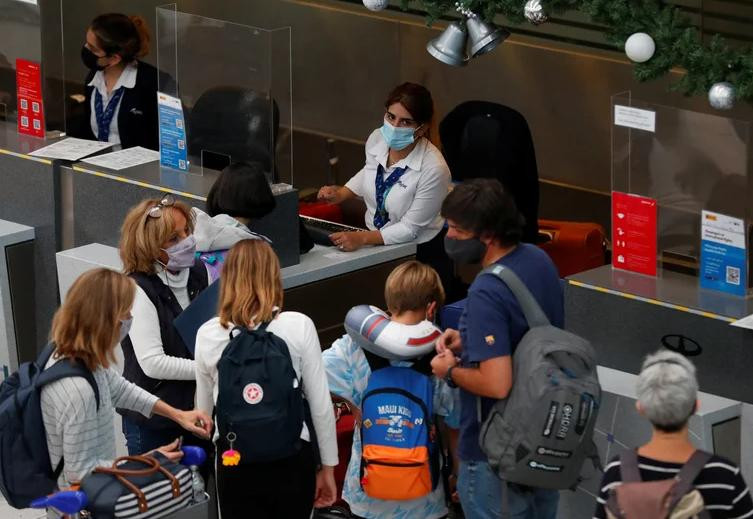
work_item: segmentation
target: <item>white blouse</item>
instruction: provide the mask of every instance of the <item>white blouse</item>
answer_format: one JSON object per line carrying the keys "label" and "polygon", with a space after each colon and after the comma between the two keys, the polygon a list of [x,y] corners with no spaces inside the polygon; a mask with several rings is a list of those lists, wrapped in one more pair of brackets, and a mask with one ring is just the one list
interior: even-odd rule
{"label": "white blouse", "polygon": [[[334,466],[338,465],[338,456],[334,412],[321,354],[321,348],[313,321],[305,315],[297,312],[282,312],[268,325],[267,330],[285,341],[288,346],[294,370],[302,383],[303,391],[310,407],[312,420],[316,432],[322,465]],[[197,333],[195,353],[196,379],[196,408],[212,414],[218,394],[218,375],[217,364],[225,348],[229,342],[229,334],[232,327],[226,328],[220,324],[218,316],[201,325]],[[306,424],[304,423],[300,437],[309,442],[310,435]]]}
{"label": "white blouse", "polygon": [[[103,71],[97,71],[88,85],[93,87],[102,95],[103,109],[106,109],[108,103],[112,95],[118,88],[122,87],[131,89],[135,87],[137,74],[137,61],[126,65],[112,91],[108,93]],[[108,137],[108,142],[115,144],[120,144],[118,121],[120,106],[122,102],[122,95],[115,109],[110,124],[110,131]],[[98,134],[98,126],[96,117],[95,102],[95,93],[92,92],[90,103],[91,112],[90,121],[90,125],[96,140]]]}
{"label": "white blouse", "polygon": [[[158,380],[194,380],[194,360],[187,358],[174,357],[166,354],[163,347],[158,313],[156,308],[142,288],[137,285],[134,303],[131,312],[133,320],[129,334],[136,359],[145,375]],[[157,274],[163,282],[173,293],[181,308],[185,309],[190,303],[187,286],[190,269],[184,269],[174,274],[157,265]]]}
{"label": "white blouse", "polygon": [[450,171],[440,151],[427,138],[421,138],[409,155],[389,168],[386,167],[389,149],[378,128],[373,131],[366,142],[365,151],[366,161],[364,167],[344,185],[358,196],[363,198],[366,205],[365,224],[371,230],[376,230],[373,220],[376,210],[376,193],[375,180],[378,166],[382,165],[385,171],[383,175],[385,179],[398,167],[407,167],[406,171],[385,197],[385,208],[389,216],[389,221],[382,227],[381,232],[385,245],[413,242],[422,243],[429,241],[438,234],[443,225],[443,220],[439,214],[442,203],[449,191],[451,183]]}

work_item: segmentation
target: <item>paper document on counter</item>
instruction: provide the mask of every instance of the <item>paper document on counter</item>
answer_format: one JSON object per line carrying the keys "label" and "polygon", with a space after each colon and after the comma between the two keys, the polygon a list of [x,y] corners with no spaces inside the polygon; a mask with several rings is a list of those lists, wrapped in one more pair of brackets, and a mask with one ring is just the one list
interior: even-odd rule
{"label": "paper document on counter", "polygon": [[65,160],[76,161],[93,154],[113,146],[113,143],[95,141],[69,137],[39,149],[29,154],[31,156]]}
{"label": "paper document on counter", "polygon": [[114,170],[120,170],[155,161],[160,160],[160,152],[138,146],[137,147],[129,148],[85,159],[82,162]]}

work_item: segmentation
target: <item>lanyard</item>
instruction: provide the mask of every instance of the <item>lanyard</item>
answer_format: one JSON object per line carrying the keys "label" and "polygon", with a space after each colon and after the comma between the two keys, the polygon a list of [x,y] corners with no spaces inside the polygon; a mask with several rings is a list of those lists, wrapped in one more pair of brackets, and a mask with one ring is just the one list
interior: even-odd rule
{"label": "lanyard", "polygon": [[98,133],[97,139],[102,142],[107,142],[109,138],[110,126],[115,111],[124,92],[124,88],[120,86],[113,94],[108,102],[107,107],[103,110],[103,100],[99,90],[95,88],[95,111]]}
{"label": "lanyard", "polygon": [[389,220],[389,216],[385,208],[386,197],[391,189],[398,181],[405,172],[408,167],[397,168],[389,175],[387,179],[382,179],[385,172],[383,165],[379,164],[377,170],[375,179],[376,195],[376,209],[374,217],[374,224],[377,229],[381,229]]}

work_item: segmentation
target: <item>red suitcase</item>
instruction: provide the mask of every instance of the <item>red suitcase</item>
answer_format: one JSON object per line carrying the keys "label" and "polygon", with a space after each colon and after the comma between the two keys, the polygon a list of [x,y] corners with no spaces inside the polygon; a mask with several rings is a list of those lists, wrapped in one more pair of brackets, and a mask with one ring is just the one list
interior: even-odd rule
{"label": "red suitcase", "polygon": [[318,201],[299,201],[299,214],[324,220],[337,223],[343,223],[343,218],[342,211],[339,205]]}
{"label": "red suitcase", "polygon": [[353,437],[356,421],[348,405],[343,403],[335,403],[336,428],[339,458],[339,462],[334,471],[335,483],[336,481],[338,498],[334,506],[339,507],[348,508],[347,504],[342,498],[342,492],[349,462],[351,457]]}
{"label": "red suitcase", "polygon": [[557,267],[561,278],[593,268],[606,264],[606,236],[603,227],[595,223],[587,222],[573,222],[539,219],[539,234],[547,236],[548,240],[538,245],[545,250]]}

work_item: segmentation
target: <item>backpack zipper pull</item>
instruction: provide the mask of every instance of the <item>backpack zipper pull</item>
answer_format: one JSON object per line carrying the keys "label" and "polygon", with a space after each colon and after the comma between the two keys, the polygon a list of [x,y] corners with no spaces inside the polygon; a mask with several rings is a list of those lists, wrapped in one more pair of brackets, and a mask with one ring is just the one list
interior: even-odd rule
{"label": "backpack zipper pull", "polygon": [[241,454],[237,451],[233,449],[234,442],[236,441],[237,437],[234,432],[231,431],[226,435],[226,439],[229,443],[229,449],[222,453],[222,462],[223,466],[237,466],[239,463],[241,458]]}

